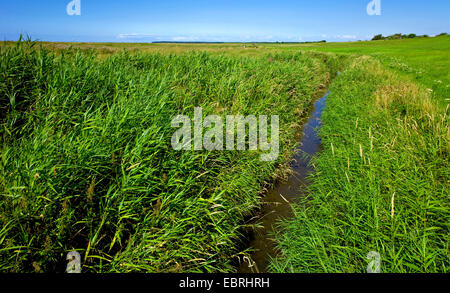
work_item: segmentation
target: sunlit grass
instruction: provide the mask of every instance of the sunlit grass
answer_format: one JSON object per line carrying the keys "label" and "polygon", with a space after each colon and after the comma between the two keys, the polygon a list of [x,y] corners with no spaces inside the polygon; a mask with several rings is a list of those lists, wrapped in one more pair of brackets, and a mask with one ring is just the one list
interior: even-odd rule
{"label": "sunlit grass", "polygon": [[[93,51],[71,49],[55,52],[32,42],[21,42],[0,49],[0,140],[0,271],[19,272],[64,272],[67,251],[76,250],[82,254],[83,272],[234,272],[239,253],[241,227],[245,219],[258,208],[263,187],[271,181],[292,153],[299,120],[306,115],[319,88],[325,88],[337,63],[331,55],[325,60],[317,54],[274,54],[257,57],[235,57],[197,52],[176,55],[151,53],[131,54],[124,52],[100,59]],[[179,114],[193,115],[194,106],[202,107],[204,114],[280,115],[281,156],[277,162],[261,162],[259,152],[180,152],[172,150],[170,143],[174,130],[170,125],[171,118]]]}
{"label": "sunlit grass", "polygon": [[[328,86],[338,67],[343,73],[333,84],[323,119],[323,150],[313,163],[316,168],[309,196],[297,205],[295,218],[283,224],[284,232],[277,235],[284,257],[272,262],[272,270],[279,272],[365,272],[368,252],[377,250],[382,256],[382,272],[448,272],[448,235],[449,145],[448,96],[449,36],[408,40],[322,44],[187,44],[3,43],[0,47],[0,271],[21,272],[61,272],[65,270],[67,252],[76,249],[82,253],[84,272],[232,272],[238,259],[244,256],[241,240],[243,220],[259,208],[261,193],[289,160],[300,125],[318,92]],[[201,106],[205,114],[280,115],[282,154],[276,163],[262,163],[256,152],[174,152],[170,146],[172,116],[180,114],[192,115],[195,106]]]}
{"label": "sunlit grass", "polygon": [[432,272],[448,272],[449,260],[449,189],[450,167],[448,154],[450,150],[449,107],[443,108],[425,87],[403,80],[396,74],[384,68],[381,63],[370,57],[360,57],[352,60],[348,67],[332,85],[323,119],[323,128],[320,133],[323,139],[323,150],[313,163],[317,171],[311,176],[312,184],[309,195],[297,205],[295,218],[282,224],[285,231],[277,236],[284,256],[271,264],[272,270],[278,272],[365,272],[369,261],[365,258],[370,251],[377,251],[381,256],[381,270],[388,273],[411,272],[417,273]]}

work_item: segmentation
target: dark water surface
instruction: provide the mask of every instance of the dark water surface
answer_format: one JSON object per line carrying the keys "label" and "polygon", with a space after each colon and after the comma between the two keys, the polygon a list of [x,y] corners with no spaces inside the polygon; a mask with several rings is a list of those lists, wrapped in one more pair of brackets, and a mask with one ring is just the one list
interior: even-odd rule
{"label": "dark water surface", "polygon": [[277,256],[276,244],[272,236],[273,227],[280,219],[293,217],[293,212],[290,203],[294,203],[305,194],[305,191],[308,184],[307,177],[314,169],[309,165],[312,156],[320,150],[321,142],[318,132],[321,126],[321,117],[326,105],[326,100],[330,92],[328,92],[314,104],[314,108],[307,122],[303,127],[303,133],[301,141],[295,153],[291,167],[293,174],[289,177],[287,181],[281,182],[268,192],[263,199],[263,207],[259,218],[253,222],[262,225],[262,228],[256,229],[250,233],[250,248],[256,251],[252,255],[250,260],[246,260],[241,263],[239,270],[240,273],[265,273],[270,262],[270,259]]}

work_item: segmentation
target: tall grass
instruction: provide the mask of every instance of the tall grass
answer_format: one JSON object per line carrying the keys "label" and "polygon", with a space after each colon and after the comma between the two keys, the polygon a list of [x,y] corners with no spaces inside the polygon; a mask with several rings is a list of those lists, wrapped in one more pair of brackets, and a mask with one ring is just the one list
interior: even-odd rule
{"label": "tall grass", "polygon": [[381,272],[400,273],[449,272],[449,184],[450,172],[449,155],[450,147],[449,106],[441,107],[441,102],[435,100],[427,89],[413,82],[403,80],[397,75],[388,70],[373,58],[363,56],[353,59],[346,70],[333,82],[324,115],[321,135],[323,139],[323,150],[313,163],[317,171],[311,176],[312,184],[309,195],[295,207],[296,217],[284,224],[284,233],[279,233],[278,238],[284,256],[272,262],[271,269],[278,272],[365,272],[369,261],[366,257],[371,250],[381,254]]}
{"label": "tall grass", "polygon": [[[234,270],[233,263],[240,254],[238,248],[240,231],[245,219],[259,206],[260,192],[292,152],[299,119],[307,113],[317,90],[329,83],[329,65],[336,65],[331,54],[325,60],[314,54],[274,54],[256,58],[215,55],[199,52],[176,55],[166,54],[129,54],[125,51],[107,58],[100,58],[92,51],[64,50],[57,54],[45,48],[36,48],[33,42],[19,42],[14,46],[0,47],[0,155],[0,271],[19,272],[63,272],[66,265],[65,257],[68,251],[77,250],[82,254],[83,272],[229,272]],[[170,140],[174,130],[170,126],[171,119],[178,114],[193,115],[194,106],[203,107],[204,114],[280,115],[281,156],[277,162],[260,162],[259,152],[179,152],[171,149]]]}

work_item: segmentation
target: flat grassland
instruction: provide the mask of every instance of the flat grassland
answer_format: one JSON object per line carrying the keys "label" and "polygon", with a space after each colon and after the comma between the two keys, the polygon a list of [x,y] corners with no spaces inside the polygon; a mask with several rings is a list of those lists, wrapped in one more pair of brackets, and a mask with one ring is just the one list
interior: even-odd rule
{"label": "flat grassland", "polygon": [[[377,58],[387,67],[403,73],[405,77],[424,84],[429,88],[436,92],[438,97],[445,98],[449,96],[450,73],[448,69],[450,65],[450,35],[431,38],[418,37],[413,39],[369,41],[340,43],[286,43],[282,44],[264,43],[249,43],[245,44],[239,43],[211,44],[167,43],[157,43],[153,44],[143,43],[51,43],[43,42],[42,45],[56,51],[63,51],[69,48],[79,48],[83,50],[94,50],[101,56],[109,56],[125,50],[131,53],[153,53],[157,52],[162,54],[179,53],[194,51],[202,51],[221,54],[228,54],[234,56],[259,56],[269,53],[309,51],[334,53],[342,56],[361,55],[369,55]],[[8,42],[8,46],[12,45],[12,42]]]}
{"label": "flat grassland", "polygon": [[[273,260],[270,269],[275,272],[365,272],[367,252],[376,251],[381,255],[383,272],[448,272],[449,209],[448,205],[450,133],[448,119],[450,37],[444,36],[409,40],[323,44],[127,44],[5,43],[0,46],[0,138],[0,271],[23,272],[64,271],[67,251],[79,250],[83,257],[83,272],[232,272],[247,253],[240,246],[245,219],[259,208],[262,191],[286,170],[301,123],[318,94],[331,84],[331,92],[323,118],[323,149],[313,162],[316,169],[308,195],[295,205],[295,217],[280,224],[276,237],[281,251],[280,258]],[[260,162],[258,152],[178,152],[171,149],[171,119],[178,114],[192,115],[194,106],[202,106],[205,114],[280,115],[281,156],[277,162]],[[332,82],[338,69],[343,73]]]}

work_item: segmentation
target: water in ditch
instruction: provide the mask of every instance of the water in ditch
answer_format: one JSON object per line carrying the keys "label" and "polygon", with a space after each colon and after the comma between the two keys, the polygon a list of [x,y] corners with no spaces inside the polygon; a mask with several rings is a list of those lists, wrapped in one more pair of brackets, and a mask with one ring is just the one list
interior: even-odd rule
{"label": "water in ditch", "polygon": [[250,232],[250,247],[254,251],[249,259],[244,259],[241,263],[239,269],[239,273],[265,273],[270,262],[270,259],[278,255],[275,242],[271,235],[274,227],[280,219],[292,218],[293,214],[291,204],[296,202],[299,198],[303,196],[308,184],[307,177],[313,170],[309,163],[312,157],[320,150],[321,142],[318,132],[321,126],[321,117],[326,105],[326,100],[330,92],[327,92],[323,97],[316,102],[307,122],[303,127],[303,134],[301,140],[293,158],[291,165],[292,173],[287,180],[279,183],[271,190],[267,193],[263,199],[263,207],[258,218],[253,222],[262,228],[257,228]]}

